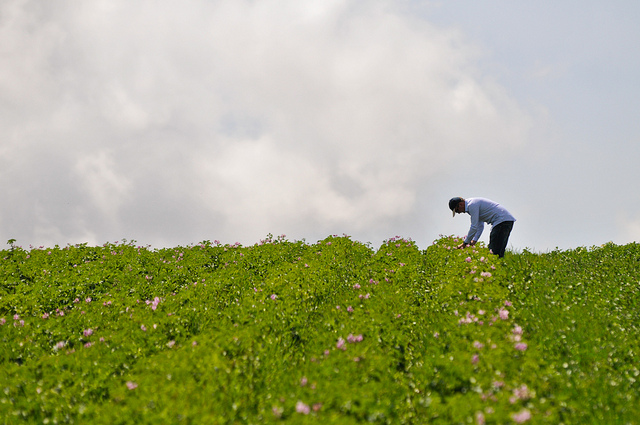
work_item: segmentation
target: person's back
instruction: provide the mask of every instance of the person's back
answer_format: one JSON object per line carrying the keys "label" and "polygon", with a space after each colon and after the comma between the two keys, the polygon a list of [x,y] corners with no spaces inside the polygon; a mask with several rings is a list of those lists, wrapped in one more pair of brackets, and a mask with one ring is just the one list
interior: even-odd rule
{"label": "person's back", "polygon": [[480,220],[493,226],[497,225],[505,221],[516,221],[516,219],[501,205],[487,198],[476,197],[472,198],[468,198],[466,206],[468,213],[473,217],[472,211],[478,210],[478,215]]}

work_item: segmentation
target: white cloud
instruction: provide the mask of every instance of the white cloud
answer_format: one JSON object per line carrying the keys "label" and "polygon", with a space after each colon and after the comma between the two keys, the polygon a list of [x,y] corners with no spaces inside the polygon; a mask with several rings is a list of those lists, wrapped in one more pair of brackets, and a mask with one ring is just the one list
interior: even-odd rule
{"label": "white cloud", "polygon": [[[383,232],[416,209],[416,197],[433,176],[463,161],[474,165],[519,148],[525,142],[533,119],[498,85],[474,68],[478,53],[455,32],[439,29],[398,10],[396,2],[320,1],[165,1],[54,2],[6,0],[0,7],[0,48],[11,53],[3,56],[0,77],[0,110],[10,113],[0,123],[2,133],[11,135],[11,147],[0,149],[0,161],[8,162],[20,152],[20,166],[32,170],[43,147],[60,155],[43,170],[33,169],[33,179],[58,176],[57,189],[84,227],[75,230],[53,213],[49,222],[62,240],[87,235],[104,240],[123,237],[170,244],[185,242],[181,237],[257,240],[267,232],[294,229],[300,237],[320,237],[337,229]],[[34,196],[46,211],[62,201],[46,197],[43,189],[20,190],[26,184],[5,169],[1,185],[4,190],[12,188],[10,202],[24,204],[22,218],[5,206],[0,211],[5,223],[8,217],[20,239],[38,239],[37,233],[28,224]],[[155,209],[145,223],[135,219],[142,198]]]}
{"label": "white cloud", "polygon": [[106,152],[102,151],[95,154],[88,155],[80,158],[76,164],[75,169],[81,187],[85,190],[92,202],[94,207],[101,213],[113,219],[117,217],[118,211],[122,204],[128,200],[131,189],[131,184],[129,180],[118,174],[114,167],[112,158]]}

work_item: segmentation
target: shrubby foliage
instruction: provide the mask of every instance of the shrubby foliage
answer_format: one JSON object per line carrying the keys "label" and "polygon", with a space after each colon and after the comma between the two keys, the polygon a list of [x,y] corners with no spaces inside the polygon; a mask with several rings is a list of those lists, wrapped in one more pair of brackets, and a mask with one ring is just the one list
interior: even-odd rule
{"label": "shrubby foliage", "polygon": [[13,244],[0,253],[0,417],[4,423],[163,423],[439,423],[549,423],[635,423],[640,415],[638,354],[640,350],[640,246],[633,244],[537,254],[526,251],[498,259],[483,246],[462,250],[451,249],[460,241],[444,236],[423,252],[412,241],[398,237],[385,241],[377,250],[347,237],[329,237],[314,244],[270,237],[251,247],[206,241],[193,246],[154,250],[125,241],[97,247],[83,245],[25,250]]}

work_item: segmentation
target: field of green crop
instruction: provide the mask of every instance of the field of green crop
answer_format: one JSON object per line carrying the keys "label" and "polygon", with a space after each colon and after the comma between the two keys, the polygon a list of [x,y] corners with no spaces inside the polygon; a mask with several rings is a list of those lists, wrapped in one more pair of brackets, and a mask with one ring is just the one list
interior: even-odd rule
{"label": "field of green crop", "polygon": [[153,249],[125,241],[95,247],[84,245],[23,249],[13,243],[0,254],[0,424],[261,424],[265,423],[380,424],[637,424],[640,416],[640,244],[614,245],[546,253],[508,253],[503,260],[491,255],[484,246],[456,251],[457,238],[444,236],[422,251],[412,241],[398,237],[389,239],[376,249],[346,237],[331,236],[314,244],[270,237],[253,246],[227,245],[207,241],[187,247]]}

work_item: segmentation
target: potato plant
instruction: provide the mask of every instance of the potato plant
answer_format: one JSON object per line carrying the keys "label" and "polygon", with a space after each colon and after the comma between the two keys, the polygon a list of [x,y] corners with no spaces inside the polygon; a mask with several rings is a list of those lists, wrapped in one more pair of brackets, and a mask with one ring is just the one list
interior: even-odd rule
{"label": "potato plant", "polygon": [[521,423],[534,424],[637,423],[640,413],[640,245],[612,245],[546,253],[518,252],[499,260],[482,245],[457,251],[458,237],[444,236],[422,251],[409,239],[394,236],[376,249],[345,236],[331,236],[314,244],[269,236],[253,246],[205,241],[189,246],[158,250],[123,241],[92,247],[87,244],[23,249],[12,242],[0,255],[0,423],[65,424],[258,424],[269,423],[490,424]]}

